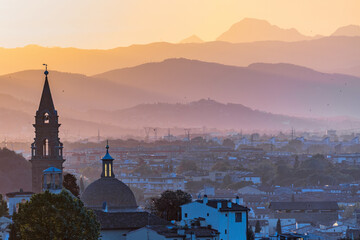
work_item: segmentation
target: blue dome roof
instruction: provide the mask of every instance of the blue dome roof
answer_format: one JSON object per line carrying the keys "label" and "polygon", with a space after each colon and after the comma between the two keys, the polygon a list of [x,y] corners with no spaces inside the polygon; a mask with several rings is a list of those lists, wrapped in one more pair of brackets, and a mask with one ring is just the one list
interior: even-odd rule
{"label": "blue dome roof", "polygon": [[103,160],[114,160],[108,152],[106,154],[102,159]]}
{"label": "blue dome roof", "polygon": [[43,173],[62,173],[62,170],[59,169],[54,167],[50,167],[50,168],[44,170]]}

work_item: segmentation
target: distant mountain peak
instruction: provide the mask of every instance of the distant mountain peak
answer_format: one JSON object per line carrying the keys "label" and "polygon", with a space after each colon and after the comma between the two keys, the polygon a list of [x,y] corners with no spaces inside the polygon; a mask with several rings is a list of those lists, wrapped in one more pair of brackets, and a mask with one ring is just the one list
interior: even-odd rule
{"label": "distant mountain peak", "polygon": [[180,43],[203,43],[204,41],[196,35],[193,35],[180,41]]}
{"label": "distant mountain peak", "polygon": [[301,34],[294,28],[288,29],[283,29],[275,25],[271,25],[268,21],[259,19],[249,18],[244,18],[244,19],[232,25],[229,30],[225,32],[217,38],[217,41],[223,41],[235,43],[245,42],[266,41],[287,41],[285,42],[300,41],[312,38]]}
{"label": "distant mountain peak", "polygon": [[333,36],[360,36],[360,26],[358,25],[349,25],[338,28],[332,35]]}

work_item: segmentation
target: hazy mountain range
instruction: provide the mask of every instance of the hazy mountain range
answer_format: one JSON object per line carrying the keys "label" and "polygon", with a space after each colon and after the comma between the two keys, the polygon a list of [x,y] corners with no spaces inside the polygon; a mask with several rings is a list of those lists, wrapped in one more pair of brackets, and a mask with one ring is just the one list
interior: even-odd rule
{"label": "hazy mountain range", "polygon": [[289,129],[292,127],[303,130],[324,130],[335,127],[340,128],[345,128],[350,122],[353,126],[360,127],[360,121],[344,119],[315,119],[285,116],[287,115],[274,114],[262,111],[254,110],[241,104],[235,104],[231,103],[225,104],[209,99],[204,99],[184,104],[179,103],[175,104],[164,103],[148,104],[143,104],[130,108],[111,112],[105,111],[98,111],[94,113],[94,117],[100,115],[115,119],[118,124],[131,126],[133,128],[141,128],[147,126],[153,126],[165,128],[184,128],[188,127],[195,128],[200,128],[204,127],[208,128],[246,130],[250,130],[257,129],[266,131],[271,130]]}
{"label": "hazy mountain range", "polygon": [[333,36],[360,36],[360,26],[358,25],[350,25],[342,27],[341,27],[336,30],[332,35]]}
{"label": "hazy mountain range", "polygon": [[[200,37],[193,35],[175,44],[162,42],[103,50],[92,50],[54,47],[50,48],[33,45],[10,49],[0,48],[0,98],[0,129],[3,135],[33,135],[33,119],[40,97],[44,79],[43,70],[23,70],[27,69],[39,69],[42,63],[48,63],[50,72],[50,83],[55,103],[61,117],[63,125],[62,134],[96,135],[99,128],[106,135],[132,134],[148,124],[163,127],[189,126],[200,127],[246,129],[256,128],[267,129],[279,129],[291,126],[303,129],[317,129],[326,127],[343,128],[352,128],[357,127],[360,110],[357,105],[360,99],[358,92],[360,88],[360,26],[350,25],[338,29],[329,37],[303,35],[295,29],[284,29],[261,20],[247,18],[235,24],[222,34],[213,42],[204,42]],[[198,100],[208,98],[217,100],[213,101]],[[225,113],[226,119],[218,117]]]}
{"label": "hazy mountain range", "polygon": [[249,19],[244,19],[219,36],[218,41],[212,42],[203,42],[198,36],[192,36],[181,43],[173,44],[164,42],[141,45],[134,45],[106,50],[94,50],[53,47],[49,48],[32,45],[10,49],[0,48],[0,74],[4,74],[29,69],[38,69],[45,61],[53,69],[64,72],[79,73],[89,75],[97,74],[114,69],[135,66],[144,63],[162,61],[169,58],[185,58],[220,63],[228,65],[245,66],[256,62],[275,63],[281,62],[304,66],[323,72],[336,72],[360,76],[360,37],[354,26],[348,26],[337,31],[331,37],[305,36],[294,29],[282,29],[263,20]]}
{"label": "hazy mountain range", "polygon": [[[49,78],[55,104],[61,118],[63,133],[82,136],[88,135],[95,136],[100,128],[103,134],[133,134],[144,126],[173,127],[207,127],[223,129],[279,129],[293,127],[300,129],[318,129],[327,127],[348,128],[357,126],[358,120],[352,118],[360,117],[360,110],[356,104],[359,100],[360,78],[346,75],[321,73],[308,68],[289,64],[272,64],[258,63],[243,67],[232,66],[186,59],[169,59],[162,62],[144,64],[134,67],[114,70],[93,76],[50,71]],[[4,134],[19,133],[29,136],[33,134],[32,125],[41,94],[44,77],[42,70],[31,70],[0,76],[0,130]],[[338,116],[348,116],[347,125],[334,119],[325,121],[323,117],[335,117]],[[219,102],[211,101],[198,100],[209,98],[214,99]]]}
{"label": "hazy mountain range", "polygon": [[262,63],[252,64],[247,67],[240,67],[183,59],[171,59],[158,63],[149,63],[134,67],[115,70],[98,75],[94,77],[108,80],[119,84],[143,89],[149,92],[168,95],[182,102],[191,101],[209,97],[221,102],[240,103],[252,108],[282,114],[302,116],[333,116],[342,115],[360,117],[360,110],[353,104],[360,100],[358,92],[360,88],[360,78],[338,74],[326,74],[303,67],[287,64],[266,64]]}
{"label": "hazy mountain range", "polygon": [[205,42],[196,35],[193,35],[189,37],[184,39],[181,41],[179,42],[182,43],[201,43]]}
{"label": "hazy mountain range", "polygon": [[[223,41],[235,43],[247,42],[266,41],[283,41],[288,42],[308,40],[316,37],[313,37],[303,35],[293,28],[291,29],[283,29],[275,25],[271,25],[268,21],[250,18],[246,18],[231,26],[229,30],[220,35],[216,40],[219,41]],[[318,37],[322,36],[317,36]]]}

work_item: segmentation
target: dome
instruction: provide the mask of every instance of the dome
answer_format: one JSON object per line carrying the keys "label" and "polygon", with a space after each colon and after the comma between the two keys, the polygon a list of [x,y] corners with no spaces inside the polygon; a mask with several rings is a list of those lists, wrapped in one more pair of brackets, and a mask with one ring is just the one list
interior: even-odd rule
{"label": "dome", "polygon": [[134,195],[130,188],[125,184],[119,180],[115,178],[100,178],[89,185],[85,190],[81,196],[81,200],[84,202],[85,206],[89,208],[101,210],[105,201],[107,205],[107,208],[109,211],[136,210],[137,206],[136,200]]}

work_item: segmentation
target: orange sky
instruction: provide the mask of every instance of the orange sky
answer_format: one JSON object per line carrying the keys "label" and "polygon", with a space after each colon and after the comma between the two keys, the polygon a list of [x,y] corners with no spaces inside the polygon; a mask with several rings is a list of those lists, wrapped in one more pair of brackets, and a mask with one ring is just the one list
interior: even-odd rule
{"label": "orange sky", "polygon": [[201,38],[207,41],[213,40],[234,23],[246,17],[264,19],[283,28],[297,28],[302,34],[313,35],[318,34],[329,35],[338,27],[350,24],[360,25],[360,0],[354,0],[152,0],[49,0],[0,0],[0,47],[16,47],[31,44],[37,44],[45,46],[54,46],[88,48],[110,48],[130,45],[136,43],[147,43],[157,41],[177,42],[193,34],[197,34]]}

